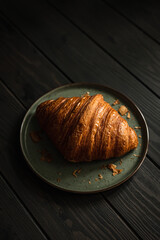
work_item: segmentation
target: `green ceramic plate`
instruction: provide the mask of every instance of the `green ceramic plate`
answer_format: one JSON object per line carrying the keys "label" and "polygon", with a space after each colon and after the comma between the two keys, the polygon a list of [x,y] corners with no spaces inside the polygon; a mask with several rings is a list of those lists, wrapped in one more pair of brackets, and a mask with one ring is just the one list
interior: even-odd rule
{"label": "green ceramic plate", "polygon": [[[130,178],[138,169],[141,165],[145,157],[148,147],[149,136],[148,133],[148,128],[145,120],[140,110],[136,107],[134,103],[122,94],[108,87],[94,84],[80,83],[78,84],[71,84],[60,87],[49,92],[37,100],[29,109],[23,120],[20,133],[20,140],[22,151],[27,162],[34,172],[45,181],[53,186],[63,190],[79,193],[93,193],[107,190],[115,187],[121,184]],[[115,99],[119,99],[120,103],[121,104],[113,106],[117,111],[121,105],[125,105],[129,110],[131,114],[131,118],[129,120],[125,115],[124,117],[132,128],[136,126],[140,126],[140,129],[135,129],[139,138],[139,143],[137,148],[122,157],[103,161],[95,161],[88,163],[71,163],[65,160],[61,154],[57,151],[44,133],[41,133],[41,139],[38,143],[33,142],[30,136],[31,132],[35,131],[42,132],[35,116],[36,107],[42,102],[49,99],[55,99],[61,96],[65,97],[80,96],[88,92],[89,92],[91,96],[98,93],[102,94],[105,100],[112,105]],[[121,173],[113,177],[111,170],[102,166],[107,165],[112,162],[117,165],[117,169],[124,169]],[[42,150],[50,154],[53,159],[49,162],[41,160]],[[75,178],[72,174],[75,169],[81,169],[80,173]],[[98,174],[103,175],[103,179],[99,179]]]}

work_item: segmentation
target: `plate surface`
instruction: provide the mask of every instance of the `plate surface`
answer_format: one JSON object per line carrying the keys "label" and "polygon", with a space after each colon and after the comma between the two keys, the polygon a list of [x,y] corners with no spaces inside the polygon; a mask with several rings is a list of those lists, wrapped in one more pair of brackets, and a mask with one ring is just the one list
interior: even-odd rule
{"label": "plate surface", "polygon": [[[145,157],[148,147],[149,137],[147,124],[142,114],[133,102],[122,94],[110,88],[101,85],[84,83],[79,83],[77,84],[70,84],[55,89],[49,92],[37,100],[30,108],[26,114],[22,123],[20,133],[20,141],[23,154],[27,162],[34,172],[45,181],[53,186],[66,191],[81,193],[93,193],[107,190],[116,187],[130,178],[138,169],[141,165]],[[121,105],[125,105],[129,110],[131,115],[131,119],[127,119],[127,116],[123,116],[131,127],[139,126],[142,128],[135,129],[139,142],[138,147],[121,158],[115,158],[103,161],[95,161],[88,163],[71,163],[65,160],[62,155],[58,152],[44,133],[42,133],[36,118],[35,113],[37,106],[42,102],[49,99],[56,99],[59,97],[67,97],[80,96],[86,93],[89,92],[91,96],[99,93],[103,95],[105,101],[107,101],[111,106],[117,110]],[[112,175],[112,171],[104,167],[110,163],[113,163],[117,165],[117,169],[124,169],[121,173],[115,176]],[[41,133],[41,140],[35,143],[31,138],[30,133],[35,131]],[[49,154],[51,157],[51,161],[45,161],[42,157],[42,153]],[[75,169],[81,169],[79,174],[76,177],[72,174]],[[112,103],[118,98],[121,104],[113,106]],[[98,174],[102,174],[103,178],[99,179]]]}

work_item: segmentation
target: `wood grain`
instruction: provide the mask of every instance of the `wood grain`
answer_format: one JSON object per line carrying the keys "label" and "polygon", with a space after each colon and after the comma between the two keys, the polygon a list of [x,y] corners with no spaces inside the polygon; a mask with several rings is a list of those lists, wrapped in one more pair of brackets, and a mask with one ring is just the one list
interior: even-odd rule
{"label": "wood grain", "polygon": [[122,0],[121,3],[117,0],[104,0],[116,9],[120,13],[121,13],[129,20],[152,38],[156,40],[156,41],[160,43],[160,24],[159,26],[160,18],[160,2],[155,0],[149,0],[145,1],[145,5],[143,1],[136,1],[136,0],[130,3],[126,0]]}
{"label": "wood grain", "polygon": [[[129,180],[128,184],[124,184],[120,187],[118,192],[115,190],[109,192],[103,193],[107,200],[111,203],[124,218],[128,220],[130,226],[134,226],[134,230],[138,233],[141,238],[147,240],[156,240],[160,239],[160,191],[159,187],[160,183],[160,171],[146,158],[144,163],[134,177]],[[123,169],[123,162],[122,167]]]}
{"label": "wood grain", "polygon": [[37,239],[42,240],[40,239],[46,240],[47,239],[41,231],[37,226],[32,218],[16,197],[5,181],[0,174],[0,216],[1,222],[0,239],[2,240],[6,239],[7,240],[13,240],[22,239],[26,240],[31,239]]}
{"label": "wood grain", "polygon": [[0,52],[1,56],[0,77],[4,80],[6,85],[11,89],[12,89],[21,102],[25,101],[25,106],[28,107],[36,100],[45,93],[54,88],[66,84],[70,83],[58,69],[38,51],[33,46],[27,39],[22,36],[20,37],[13,27],[2,18],[0,18],[0,33],[2,37],[0,39]]}
{"label": "wood grain", "polygon": [[[77,28],[72,25],[55,10],[44,3],[40,6],[37,2],[36,9],[36,22],[32,19],[34,15],[34,5],[32,5],[32,10],[28,9],[29,13],[27,15],[27,7],[22,17],[18,11],[16,15],[12,15],[12,12],[9,8],[8,13],[14,22],[35,42],[38,47],[43,49],[43,50],[56,65],[75,82],[98,82],[114,88],[130,97],[143,112],[150,129],[150,137],[149,154],[154,161],[159,165],[158,159],[160,152],[158,146],[160,141],[160,137],[158,133],[160,130],[158,115],[159,103],[159,99],[146,88],[142,84],[126,71],[117,63],[80,32]],[[35,55],[39,55],[36,49],[10,26],[6,27],[1,26],[4,38],[0,49],[3,60],[1,66],[2,77],[10,88],[14,86],[13,90],[19,99],[25,104],[27,99],[27,106],[37,97],[48,89],[53,87],[52,81],[48,81],[48,69],[42,67],[44,65],[44,60],[40,63],[40,68],[38,67],[35,72],[32,64],[29,69],[27,64],[24,60],[21,66],[21,59],[17,54],[17,43],[21,42],[21,46],[20,53],[28,62],[32,61],[33,54],[30,58],[23,49],[27,48],[29,52],[35,52]],[[54,67],[52,72],[56,74],[57,81],[64,84],[64,76],[61,81],[61,75],[58,74]],[[17,80],[17,63],[20,67],[21,75],[20,80]],[[43,78],[39,74],[37,80],[37,70],[43,68]],[[29,17],[33,20],[31,29],[29,22],[25,21],[25,18]],[[12,56],[10,52],[15,54],[16,64],[13,66]],[[9,69],[13,74],[8,74],[2,70],[5,69]],[[41,18],[43,14],[43,10],[47,18]],[[31,71],[32,73],[32,78],[27,78]],[[26,82],[23,86],[23,77]],[[11,51],[7,51],[8,46]],[[19,9],[15,8],[15,12]],[[7,42],[7,46],[3,43]],[[6,56],[6,50],[8,53]],[[28,89],[26,94],[26,89]]]}
{"label": "wood grain", "polygon": [[[1,168],[2,173],[13,188],[17,195],[32,214],[43,230],[46,232],[50,239],[58,240],[63,239],[91,239],[95,240],[100,238],[109,239],[126,239],[128,235],[132,239],[138,239],[137,237],[113,210],[110,206],[100,194],[81,196],[56,190],[44,183],[33,174],[26,164],[20,151],[19,141],[17,137],[19,127],[17,126],[12,130],[15,137],[14,140],[5,141],[4,147],[0,149],[0,158],[2,159]],[[10,112],[11,116],[14,116],[14,119],[18,119],[21,114],[18,110],[21,107],[13,97],[1,86],[1,96],[12,103],[6,109],[6,103],[1,101],[0,106],[3,111],[4,118],[8,123],[9,127],[5,126],[4,132],[10,131],[10,124],[6,112]],[[0,124],[0,133],[4,127],[3,120]],[[9,119],[12,123],[12,118]]]}
{"label": "wood grain", "polygon": [[159,79],[160,69],[160,46],[152,40],[142,32],[124,18],[118,14],[112,9],[103,2],[98,0],[94,0],[86,1],[84,0],[75,2],[74,0],[66,1],[56,1],[49,0],[51,6],[55,6],[78,26],[101,46],[118,61],[132,73],[136,76],[147,86],[151,89],[160,97],[160,93],[159,89],[160,85]]}

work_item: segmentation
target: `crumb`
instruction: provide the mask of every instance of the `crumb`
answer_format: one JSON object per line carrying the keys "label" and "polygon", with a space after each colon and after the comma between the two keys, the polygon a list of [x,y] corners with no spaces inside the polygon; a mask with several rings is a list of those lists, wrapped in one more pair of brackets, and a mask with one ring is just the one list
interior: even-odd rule
{"label": "crumb", "polygon": [[72,174],[74,177],[78,177],[77,176],[76,172],[77,173],[79,174],[81,171],[81,169],[75,169]]}
{"label": "crumb", "polygon": [[122,169],[116,169],[118,170],[118,174],[122,172],[124,170]]}
{"label": "crumb", "polygon": [[106,166],[105,164],[101,166],[101,169],[106,169],[107,168],[107,164]]}
{"label": "crumb", "polygon": [[57,179],[58,184],[61,180],[60,178],[57,178]]}
{"label": "crumb", "polygon": [[31,131],[30,134],[30,136],[33,142],[37,143],[38,142],[41,140],[41,137],[38,131]]}
{"label": "crumb", "polygon": [[108,168],[112,170],[113,173],[111,174],[114,176],[122,172],[124,170],[122,169],[116,169],[117,166],[113,164],[109,164],[108,167]]}
{"label": "crumb", "polygon": [[99,179],[103,179],[103,176],[100,174],[98,174]]}
{"label": "crumb", "polygon": [[118,110],[118,111],[122,116],[126,114],[128,111],[128,110],[123,104]]}
{"label": "crumb", "polygon": [[142,136],[140,135],[137,137],[142,138]]}
{"label": "crumb", "polygon": [[117,166],[114,164],[109,164],[107,167],[112,170],[116,168]]}
{"label": "crumb", "polygon": [[117,100],[115,100],[113,104],[114,106],[121,103],[120,102],[117,98]]}
{"label": "crumb", "polygon": [[53,159],[51,155],[48,151],[44,149],[44,150],[41,151],[41,156],[40,160],[42,161],[51,162]]}
{"label": "crumb", "polygon": [[141,129],[141,127],[140,126],[136,126],[133,128],[137,129]]}
{"label": "crumb", "polygon": [[91,181],[88,181],[89,184],[91,184]]}
{"label": "crumb", "polygon": [[81,172],[81,168],[77,170],[78,175],[80,172]]}
{"label": "crumb", "polygon": [[95,181],[98,181],[98,178],[95,178]]}
{"label": "crumb", "polygon": [[81,95],[82,98],[88,96],[90,96],[90,93],[88,92],[84,93],[86,94]]}
{"label": "crumb", "polygon": [[72,174],[74,177],[77,177],[76,172],[77,174],[77,170],[74,170]]}
{"label": "crumb", "polygon": [[120,166],[122,163],[122,159],[120,159]]}
{"label": "crumb", "polygon": [[133,154],[133,156],[138,157],[140,157],[140,155]]}
{"label": "crumb", "polygon": [[130,113],[129,111],[127,117],[129,120],[131,116],[130,117]]}

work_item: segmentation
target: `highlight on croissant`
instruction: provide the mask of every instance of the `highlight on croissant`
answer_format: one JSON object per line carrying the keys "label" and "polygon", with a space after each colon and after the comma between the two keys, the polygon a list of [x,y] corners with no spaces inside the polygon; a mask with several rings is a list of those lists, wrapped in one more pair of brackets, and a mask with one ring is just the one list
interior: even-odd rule
{"label": "highlight on croissant", "polygon": [[56,147],[68,161],[75,162],[90,162],[94,160],[103,160],[122,156],[131,150],[137,147],[138,143],[138,139],[135,131],[130,127],[125,119],[113,108],[106,102],[101,94],[92,95],[86,94],[80,97],[69,97],[71,98],[60,97],[55,100],[47,100],[39,105],[36,110],[36,116],[41,127],[46,133]]}

